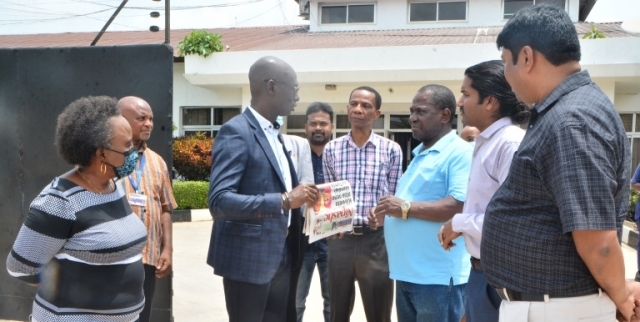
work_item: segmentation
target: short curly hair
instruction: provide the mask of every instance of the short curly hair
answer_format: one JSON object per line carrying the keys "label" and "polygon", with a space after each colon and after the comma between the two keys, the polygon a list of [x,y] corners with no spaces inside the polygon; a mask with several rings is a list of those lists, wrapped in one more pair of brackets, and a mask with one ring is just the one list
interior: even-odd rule
{"label": "short curly hair", "polygon": [[118,100],[112,97],[104,96],[88,96],[80,98],[68,105],[58,117],[55,136],[55,145],[60,156],[67,162],[72,165],[89,166],[92,157],[98,148],[109,148],[112,135],[112,129],[109,123],[109,119],[122,114],[116,106]]}

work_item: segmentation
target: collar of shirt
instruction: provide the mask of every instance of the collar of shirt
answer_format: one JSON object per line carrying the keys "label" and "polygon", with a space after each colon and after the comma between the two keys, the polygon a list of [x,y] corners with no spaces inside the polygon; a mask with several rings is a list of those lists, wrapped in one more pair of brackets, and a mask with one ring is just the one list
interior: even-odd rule
{"label": "collar of shirt", "polygon": [[139,147],[138,148],[138,153],[140,154],[144,153],[147,148],[147,144],[146,141],[141,141],[141,143]]}
{"label": "collar of shirt", "polygon": [[513,123],[510,117],[504,117],[491,124],[489,127],[488,127],[476,137],[475,142],[476,140],[476,146],[474,150],[477,150],[484,142],[489,141],[494,134],[498,132],[503,128],[508,126],[513,125]]}
{"label": "collar of shirt", "polygon": [[585,70],[570,75],[566,78],[545,98],[535,105],[535,110],[541,115],[546,109],[551,107],[555,102],[563,96],[573,91],[579,87],[589,84],[591,80],[589,73]]}
{"label": "collar of shirt", "polygon": [[279,132],[278,130],[273,127],[273,123],[268,120],[250,106],[246,108],[249,109],[256,118],[258,121],[261,128],[266,132],[271,132],[273,135],[275,132]]}
{"label": "collar of shirt", "polygon": [[380,137],[373,132],[373,130],[371,130],[370,136],[362,147],[358,147],[354,141],[350,130],[347,135],[349,140],[349,144],[358,149],[365,147],[366,145],[370,143],[374,145],[375,146],[380,146]]}
{"label": "collar of shirt", "polygon": [[438,140],[434,145],[429,148],[424,150],[425,151],[420,152],[423,146],[423,143],[421,143],[412,151],[413,157],[421,154],[427,154],[431,151],[435,151],[439,152],[447,148],[457,137],[456,133],[453,130]]}

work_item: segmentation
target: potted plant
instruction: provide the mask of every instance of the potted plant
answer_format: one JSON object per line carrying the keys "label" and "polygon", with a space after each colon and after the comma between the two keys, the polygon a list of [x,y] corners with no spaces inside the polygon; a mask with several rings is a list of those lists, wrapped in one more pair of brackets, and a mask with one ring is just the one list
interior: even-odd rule
{"label": "potted plant", "polygon": [[220,52],[224,49],[221,40],[221,35],[203,30],[195,30],[186,35],[184,39],[178,44],[178,53],[180,56],[191,55],[197,55],[205,57],[205,58],[215,52]]}

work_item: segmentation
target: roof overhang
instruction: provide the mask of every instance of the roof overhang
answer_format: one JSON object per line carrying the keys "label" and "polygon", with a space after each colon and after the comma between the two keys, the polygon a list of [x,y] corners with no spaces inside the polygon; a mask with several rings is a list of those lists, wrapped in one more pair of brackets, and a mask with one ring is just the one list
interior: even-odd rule
{"label": "roof overhang", "polygon": [[[214,53],[207,58],[196,56],[186,56],[185,61],[185,77],[194,85],[208,87],[240,87],[248,85],[248,71],[251,64],[262,56],[277,56],[290,64],[296,70],[299,84],[358,83],[367,83],[438,82],[459,81],[466,68],[483,61],[500,59],[500,52],[492,42],[483,44],[469,44],[349,48],[233,52]],[[640,38],[621,38],[581,40],[582,54],[581,66],[588,69],[592,77],[619,79],[640,77]]]}

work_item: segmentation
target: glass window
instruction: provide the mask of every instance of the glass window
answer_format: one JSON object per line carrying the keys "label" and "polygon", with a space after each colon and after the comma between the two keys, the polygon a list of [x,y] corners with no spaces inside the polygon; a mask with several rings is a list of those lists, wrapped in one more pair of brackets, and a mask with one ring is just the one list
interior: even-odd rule
{"label": "glass window", "polygon": [[633,114],[620,114],[620,117],[624,126],[626,132],[633,132]]}
{"label": "glass window", "polygon": [[409,115],[391,115],[390,118],[390,129],[410,129],[411,127],[410,123],[409,122]]}
{"label": "glass window", "polygon": [[347,6],[323,6],[321,13],[321,24],[343,23],[347,23]]}
{"label": "glass window", "polygon": [[225,123],[231,119],[233,117],[240,114],[241,113],[240,108],[215,108],[214,111],[214,125],[221,125]]}
{"label": "glass window", "polygon": [[438,2],[438,21],[449,20],[466,20],[466,2]]}
{"label": "glass window", "polygon": [[466,9],[467,5],[465,1],[449,2],[451,1],[433,1],[435,2],[415,3],[410,4],[410,22],[423,21],[434,21],[457,20],[466,20]]}
{"label": "glass window", "polygon": [[348,23],[374,23],[374,5],[350,5],[348,8]]}
{"label": "glass window", "polygon": [[210,137],[214,137],[221,126],[235,116],[241,114],[241,108],[237,107],[181,107],[182,111],[181,130],[184,135],[192,135],[198,132],[203,132]]}
{"label": "glass window", "polygon": [[437,17],[437,3],[412,3],[410,7],[410,21],[436,21]]}
{"label": "glass window", "polygon": [[508,19],[512,17],[516,12],[523,8],[534,4],[534,0],[504,0],[504,19]]}
{"label": "glass window", "polygon": [[374,12],[376,7],[372,4],[362,5],[357,5],[327,6],[322,6],[321,11],[321,24],[334,24],[357,23],[373,23],[375,15]]}
{"label": "glass window", "polygon": [[184,125],[211,125],[211,108],[184,108],[183,111],[183,116],[182,120]]}
{"label": "glass window", "polygon": [[287,126],[287,129],[304,129],[306,121],[306,115],[289,115],[287,118],[286,122]]}

